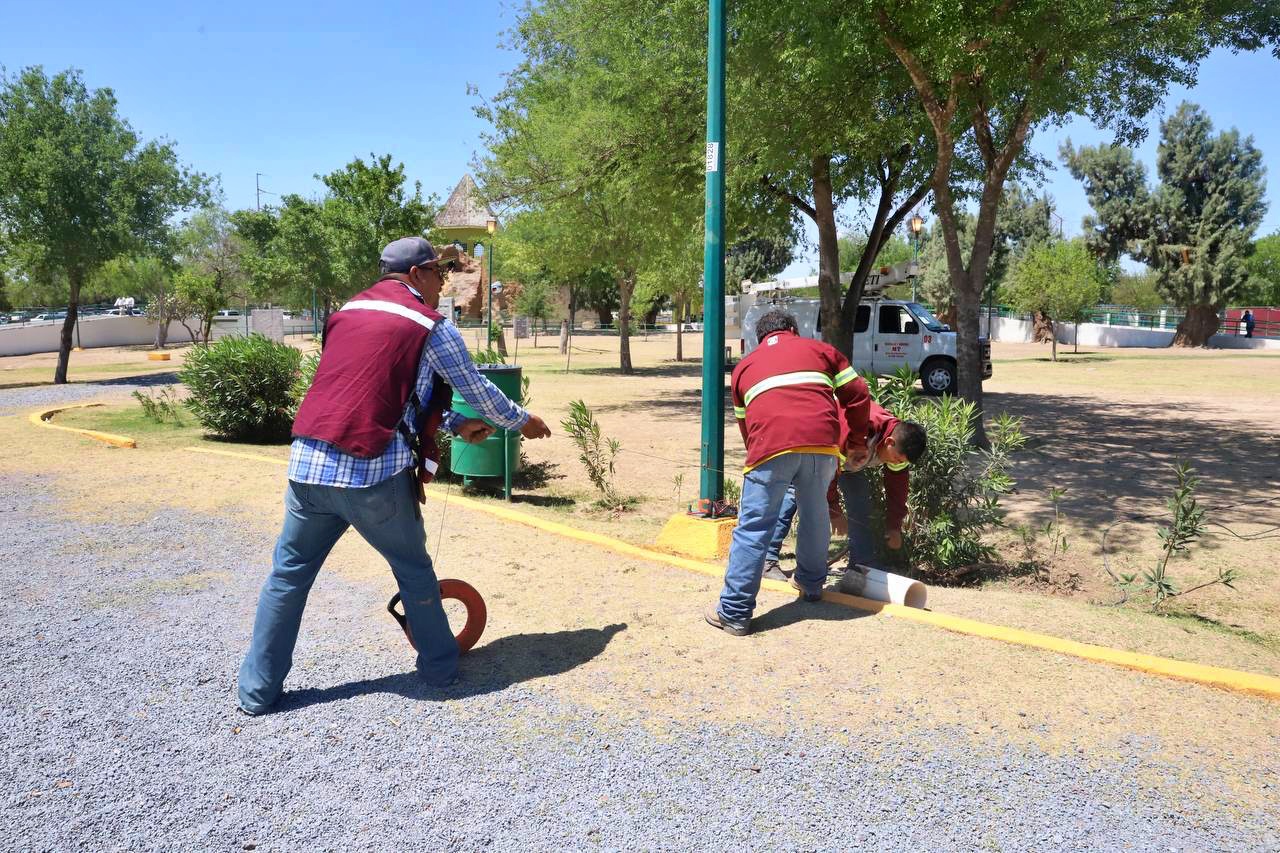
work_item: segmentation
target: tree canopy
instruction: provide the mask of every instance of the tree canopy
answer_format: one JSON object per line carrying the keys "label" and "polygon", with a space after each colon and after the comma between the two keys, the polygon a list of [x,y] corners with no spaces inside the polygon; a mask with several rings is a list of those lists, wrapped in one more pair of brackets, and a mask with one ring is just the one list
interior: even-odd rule
{"label": "tree canopy", "polygon": [[12,76],[0,76],[0,230],[7,253],[16,257],[31,279],[45,288],[52,303],[66,299],[67,317],[63,324],[55,382],[65,383],[81,289],[97,269],[110,260],[127,254],[162,255],[169,246],[171,217],[203,199],[207,180],[179,165],[173,143],[159,141],[143,142],[117,111],[116,98],[109,88],[89,90],[78,71],[65,71],[50,77],[37,65]]}
{"label": "tree canopy", "polygon": [[[1016,309],[1027,312],[1038,312],[1055,321],[1079,322],[1087,310],[1098,304],[1107,280],[1106,273],[1082,240],[1041,243],[1029,249],[1017,262],[1011,272],[1007,295]],[[1056,361],[1057,338],[1052,334],[1052,359]]]}
{"label": "tree canopy", "polygon": [[1218,312],[1244,291],[1250,279],[1249,259],[1254,250],[1253,237],[1265,213],[1265,172],[1260,151],[1234,129],[1214,134],[1211,119],[1199,106],[1184,102],[1161,125],[1161,139],[1157,152],[1157,185],[1148,188],[1144,168],[1128,150],[1112,146],[1076,150],[1067,143],[1062,154],[1073,175],[1082,181],[1096,216],[1085,221],[1091,245],[1102,258],[1113,259],[1122,252],[1150,266],[1159,292],[1187,312],[1173,341],[1178,345],[1203,346],[1218,327]]}

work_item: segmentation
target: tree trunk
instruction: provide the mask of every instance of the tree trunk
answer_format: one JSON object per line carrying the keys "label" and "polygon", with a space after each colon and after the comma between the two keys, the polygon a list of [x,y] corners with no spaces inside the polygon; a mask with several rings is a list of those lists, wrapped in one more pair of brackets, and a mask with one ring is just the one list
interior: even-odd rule
{"label": "tree trunk", "polygon": [[568,350],[569,332],[569,321],[566,319],[561,322],[559,345],[559,354],[566,354]]}
{"label": "tree trunk", "polygon": [[951,302],[942,310],[938,312],[939,321],[943,324],[949,326],[953,329],[957,328],[957,309],[955,303]]}
{"label": "tree trunk", "polygon": [[598,304],[595,307],[601,327],[612,325],[614,321],[613,310]]}
{"label": "tree trunk", "polygon": [[1048,317],[1045,313],[1039,311],[1035,311],[1032,316],[1033,328],[1033,342],[1040,343],[1050,342],[1056,340],[1055,327],[1052,319]]}
{"label": "tree trunk", "polygon": [[1057,360],[1056,355],[1057,345],[1056,334],[1051,337],[1051,360],[1056,363]]}
{"label": "tree trunk", "polygon": [[635,281],[630,274],[625,274],[618,279],[620,305],[618,315],[618,326],[620,342],[620,367],[623,374],[629,375],[634,372],[631,359],[629,326],[630,320],[630,303]]}
{"label": "tree trunk", "polygon": [[80,292],[84,277],[83,271],[78,268],[72,268],[68,273],[70,291],[66,317],[61,331],[59,353],[54,380],[55,384],[65,384],[67,380],[69,358],[73,343],[73,335],[78,313],[78,303]]}
{"label": "tree trunk", "polygon": [[818,235],[819,272],[818,277],[822,331],[823,340],[849,355],[851,351],[852,340],[841,341],[840,320],[842,303],[840,282],[838,235],[830,174],[830,157],[826,155],[813,157],[812,168],[814,196],[814,220]]}
{"label": "tree trunk", "polygon": [[504,358],[508,357],[508,353],[505,338],[505,329],[499,317],[496,321],[497,333],[491,344],[496,343],[497,352]]}
{"label": "tree trunk", "polygon": [[684,305],[682,301],[677,300],[675,308],[676,334],[677,349],[676,354],[676,358],[677,362],[683,362],[682,334]]}
{"label": "tree trunk", "polygon": [[1179,324],[1171,345],[1182,347],[1207,347],[1210,338],[1219,330],[1220,320],[1212,305],[1198,304],[1189,307],[1184,318]]}
{"label": "tree trunk", "polygon": [[980,426],[983,407],[981,350],[979,344],[980,300],[970,287],[956,287],[957,315],[957,325],[958,396],[975,404],[979,413],[975,439],[985,445],[985,435]]}

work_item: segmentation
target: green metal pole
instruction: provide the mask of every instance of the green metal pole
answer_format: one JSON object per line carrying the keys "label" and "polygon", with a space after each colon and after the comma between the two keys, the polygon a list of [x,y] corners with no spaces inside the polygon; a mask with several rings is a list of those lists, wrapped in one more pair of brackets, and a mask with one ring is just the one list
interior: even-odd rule
{"label": "green metal pole", "polygon": [[706,172],[704,267],[704,330],[700,496],[703,501],[717,501],[723,498],[724,440],[724,192],[723,167],[724,162],[725,20],[724,0],[709,0],[707,110],[705,166]]}
{"label": "green metal pole", "polygon": [[313,319],[313,336],[319,336],[318,313],[318,302],[316,289],[313,287],[312,313]]}
{"label": "green metal pole", "polygon": [[493,349],[492,311],[493,289],[493,262],[492,235],[490,235],[490,241],[485,247],[488,260],[488,290],[487,313],[486,349],[490,350]]}

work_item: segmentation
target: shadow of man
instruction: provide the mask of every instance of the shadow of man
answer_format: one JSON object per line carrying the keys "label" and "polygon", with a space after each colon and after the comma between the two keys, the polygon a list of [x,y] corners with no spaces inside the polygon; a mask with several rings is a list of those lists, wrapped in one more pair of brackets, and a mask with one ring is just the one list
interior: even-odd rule
{"label": "shadow of man", "polygon": [[615,635],[628,628],[624,622],[603,627],[506,636],[474,649],[464,657],[458,684],[448,688],[434,688],[427,685],[412,671],[321,688],[309,688],[285,693],[276,709],[276,713],[368,694],[391,693],[408,699],[430,701],[455,700],[497,692],[526,681],[563,674],[600,655]]}

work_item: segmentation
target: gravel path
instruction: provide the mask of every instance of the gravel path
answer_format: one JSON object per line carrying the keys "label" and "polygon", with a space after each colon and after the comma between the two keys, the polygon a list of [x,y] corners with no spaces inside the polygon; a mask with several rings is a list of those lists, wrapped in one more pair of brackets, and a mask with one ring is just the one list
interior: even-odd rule
{"label": "gravel path", "polygon": [[[774,735],[745,725],[679,724],[656,733],[556,695],[555,677],[596,657],[626,625],[491,638],[465,660],[462,684],[441,693],[419,685],[405,647],[364,638],[380,607],[367,586],[329,572],[313,591],[289,689],[278,713],[249,719],[234,709],[234,681],[271,542],[224,519],[179,508],[151,518],[89,522],[65,518],[43,479],[0,473],[0,704],[0,848],[9,850],[174,849],[246,850],[309,849],[539,850],[550,849],[970,850],[1280,850],[1274,816],[1246,810],[1224,819],[1229,794],[1204,790],[1194,777],[1162,792],[1140,781],[1162,772],[1139,737],[1107,767],[1074,757],[1010,749],[1003,755],[977,755],[963,736],[941,728],[930,745],[876,730],[871,751],[811,732]],[[61,401],[51,388],[0,393],[0,411]],[[857,720],[827,721],[829,735],[858,728]],[[503,655],[517,647],[537,654]]]}

